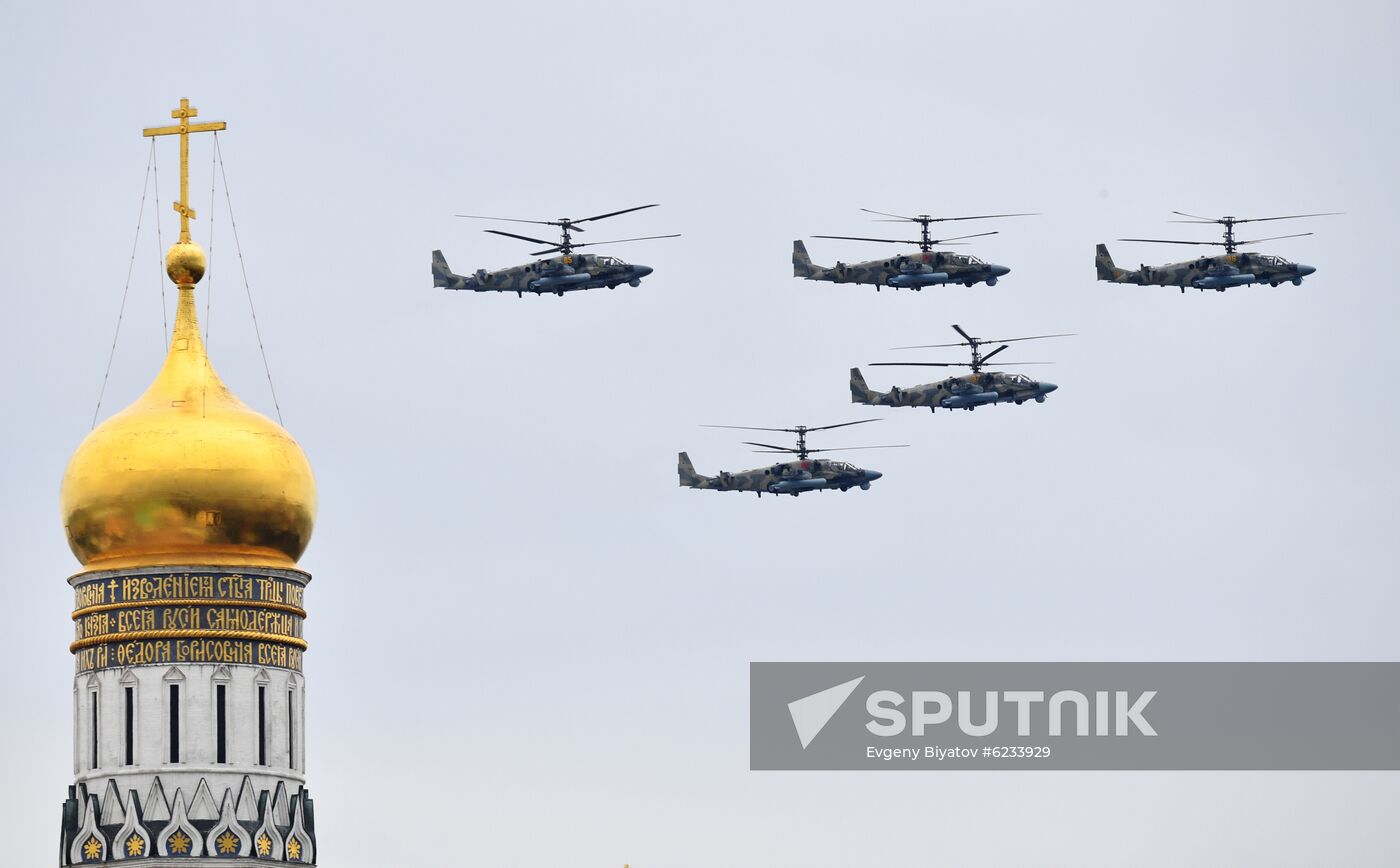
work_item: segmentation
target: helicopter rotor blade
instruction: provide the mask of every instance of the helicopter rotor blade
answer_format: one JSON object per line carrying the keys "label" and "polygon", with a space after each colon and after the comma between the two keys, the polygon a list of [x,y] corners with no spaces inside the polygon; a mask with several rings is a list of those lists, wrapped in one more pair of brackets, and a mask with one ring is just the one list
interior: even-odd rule
{"label": "helicopter rotor blade", "polygon": [[[922,362],[904,362],[888,363],[867,363],[872,366],[924,366],[947,367],[972,367],[971,363],[944,363]],[[1047,365],[1051,365],[1056,363],[1045,361],[1027,361],[1025,362],[1000,362],[998,366]]]}
{"label": "helicopter rotor blade", "polygon": [[[1043,339],[1070,336],[1077,336],[1077,333],[1059,333],[1043,335],[1018,337],[1006,339],[995,339],[979,340],[978,343],[1006,343],[1036,339]],[[968,346],[968,342],[959,342],[946,344],[905,346],[890,348],[892,350],[899,350],[933,348],[945,348],[963,346]]]}
{"label": "helicopter rotor blade", "polygon": [[922,242],[915,240],[879,238],[844,236],[814,235],[810,237],[817,238],[843,240],[851,240],[886,243],[900,243],[918,245]]}
{"label": "helicopter rotor blade", "polygon": [[[1171,211],[1171,213],[1190,218],[1194,221],[1206,223],[1217,223],[1222,222],[1217,218],[1208,218],[1177,211]],[[1187,221],[1167,221],[1170,222],[1189,222]]]}
{"label": "helicopter rotor blade", "polygon": [[1309,232],[1301,233],[1280,236],[1276,236],[1252,240],[1234,242],[1237,246],[1250,245],[1269,241],[1313,235],[1315,233]]}
{"label": "helicopter rotor blade", "polygon": [[699,427],[708,427],[729,429],[742,430],[753,430],[778,432],[795,433],[797,429],[791,428],[780,428],[762,427],[703,424]]}
{"label": "helicopter rotor blade", "polygon": [[953,324],[952,328],[966,340],[970,344],[978,343],[979,341],[971,336],[958,324]]}
{"label": "helicopter rotor blade", "polygon": [[889,445],[864,446],[834,447],[830,448],[812,449],[806,450],[810,453],[840,451],[847,451],[867,449],[902,448],[907,448],[911,444],[891,444]]}
{"label": "helicopter rotor blade", "polygon": [[882,421],[878,419],[865,419],[855,421],[830,425],[822,426],[807,427],[805,430],[809,432],[811,431],[826,430],[871,422]]}
{"label": "helicopter rotor blade", "polygon": [[636,241],[680,237],[680,233],[656,236],[649,236],[614,240],[599,242],[590,242],[571,245],[578,248],[603,244],[609,244],[624,243]]}
{"label": "helicopter rotor blade", "polygon": [[570,222],[574,224],[604,219],[610,217],[654,207],[658,207],[659,202],[652,204],[634,207],[584,218]]}
{"label": "helicopter rotor blade", "polygon": [[1166,243],[1190,245],[1225,246],[1224,242],[1206,241],[1193,241],[1177,240],[1155,239],[1131,238],[1121,238],[1117,241],[1155,243]]}
{"label": "helicopter rotor blade", "polygon": [[1003,344],[982,357],[981,361],[984,365],[988,359],[1009,348],[1009,344]]}
{"label": "helicopter rotor blade", "polygon": [[1335,216],[1343,214],[1345,212],[1320,212],[1316,213],[1280,216],[1261,218],[1242,218],[1234,220],[1234,223],[1261,222],[1288,219],[1294,219],[1323,216]]}
{"label": "helicopter rotor blade", "polygon": [[1054,338],[1068,336],[1076,336],[1076,333],[1060,333],[1056,334],[1052,334],[1033,336],[1028,336],[1005,339],[995,339],[986,341],[990,343],[1005,343],[1028,340]]}
{"label": "helicopter rotor blade", "polygon": [[1177,211],[1170,212],[1185,217],[1193,218],[1189,220],[1173,220],[1167,222],[1180,223],[1197,223],[1236,224],[1254,222],[1261,222],[1288,219],[1296,219],[1323,216],[1337,216],[1346,212],[1321,212],[1305,214],[1276,216],[1263,218],[1208,218]]}
{"label": "helicopter rotor blade", "polygon": [[562,224],[557,221],[528,220],[515,218],[506,218],[477,215],[467,215],[457,214],[455,217],[471,219],[480,219],[498,221],[528,223],[532,224],[557,226]]}
{"label": "helicopter rotor blade", "polygon": [[[925,243],[919,240],[876,238],[846,236],[812,235],[813,238],[866,241],[890,243],[902,243],[918,245]],[[980,237],[999,234],[998,230],[989,232],[979,233],[942,239],[930,239],[928,243],[934,245],[954,244],[964,239]]]}
{"label": "helicopter rotor blade", "polygon": [[916,222],[921,222],[919,218],[896,215],[865,208],[862,208],[858,210],[865,212],[880,215],[889,218],[893,218],[898,221]]}
{"label": "helicopter rotor blade", "polygon": [[936,218],[934,219],[938,222],[1001,218],[1024,216],[1039,216],[1039,212],[1023,212],[1015,213],[979,215]]}
{"label": "helicopter rotor blade", "polygon": [[495,234],[539,244],[544,244],[549,245],[554,243],[547,240],[534,238],[500,230],[490,229],[482,230],[487,233]]}
{"label": "helicopter rotor blade", "polygon": [[745,445],[749,445],[758,446],[771,451],[782,452],[798,452],[794,447],[786,447],[748,441],[740,441]]}
{"label": "helicopter rotor blade", "polygon": [[931,239],[930,244],[946,244],[952,242],[956,242],[964,239],[988,236],[1000,233],[998,231],[985,232],[961,236],[956,236],[944,239]]}
{"label": "helicopter rotor blade", "polygon": [[[555,246],[545,250],[532,252],[528,255],[541,256],[550,255],[555,253],[559,253],[563,252],[563,246]],[[583,245],[574,245],[578,247]]]}
{"label": "helicopter rotor blade", "polygon": [[1039,212],[1028,212],[963,216],[947,217],[931,217],[923,214],[917,217],[908,217],[863,208],[859,210],[893,219],[874,222],[911,222],[923,224],[942,222],[1027,216],[1039,216]]}

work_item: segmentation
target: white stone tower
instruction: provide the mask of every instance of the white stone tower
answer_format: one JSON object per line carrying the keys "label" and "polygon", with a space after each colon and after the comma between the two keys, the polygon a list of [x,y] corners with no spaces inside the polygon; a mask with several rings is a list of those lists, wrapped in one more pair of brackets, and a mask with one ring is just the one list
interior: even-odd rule
{"label": "white stone tower", "polygon": [[282,427],[245,406],[223,385],[209,362],[197,323],[194,289],[205,269],[205,255],[189,235],[188,134],[225,128],[223,123],[194,124],[195,110],[183,99],[172,126],[145,130],[146,135],[179,135],[181,151],[181,238],[166,255],[167,273],[178,288],[177,314],[166,362],[145,395],[92,431],[74,453],[62,482],[61,503],[68,541],[84,569],[69,580],[75,592],[74,781],[63,809],[59,865],[122,862],[162,865],[188,860],[219,859],[223,865],[315,864],[314,809],[305,784],[304,590],[311,576],[295,568],[312,532],[317,494],[309,465],[297,442]]}

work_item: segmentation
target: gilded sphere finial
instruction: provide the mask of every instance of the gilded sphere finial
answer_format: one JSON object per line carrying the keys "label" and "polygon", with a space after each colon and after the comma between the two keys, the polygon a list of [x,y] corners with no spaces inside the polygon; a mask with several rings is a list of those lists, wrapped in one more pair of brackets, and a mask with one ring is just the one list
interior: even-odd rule
{"label": "gilded sphere finial", "polygon": [[171,246],[166,256],[166,271],[171,280],[178,285],[192,285],[200,281],[206,270],[207,258],[202,248],[194,241],[181,241]]}

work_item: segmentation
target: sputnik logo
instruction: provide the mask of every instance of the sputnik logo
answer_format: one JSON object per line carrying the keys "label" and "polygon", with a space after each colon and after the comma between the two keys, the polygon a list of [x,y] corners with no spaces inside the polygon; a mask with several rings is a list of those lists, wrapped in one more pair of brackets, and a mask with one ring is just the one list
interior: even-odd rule
{"label": "sputnik logo", "polygon": [[796,700],[787,704],[797,734],[804,751],[847,700],[865,676],[861,676],[854,679]]}

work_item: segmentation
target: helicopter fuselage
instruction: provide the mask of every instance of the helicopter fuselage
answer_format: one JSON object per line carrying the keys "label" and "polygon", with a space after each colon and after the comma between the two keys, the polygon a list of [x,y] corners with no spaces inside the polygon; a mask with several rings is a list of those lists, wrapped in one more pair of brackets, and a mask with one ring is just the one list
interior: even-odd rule
{"label": "helicopter fuselage", "polygon": [[925,287],[946,284],[962,284],[969,287],[981,281],[993,287],[1000,277],[1009,273],[1009,267],[986,262],[973,255],[933,250],[909,254],[900,253],[884,259],[855,263],[838,262],[832,268],[812,264],[803,242],[795,240],[793,255],[794,275],[807,279],[839,283],[870,284],[878,288],[889,287],[919,290]]}
{"label": "helicopter fuselage", "polygon": [[879,471],[863,469],[842,461],[809,458],[788,462],[780,462],[766,467],[734,472],[721,471],[716,477],[697,474],[686,453],[681,452],[678,459],[680,486],[699,489],[726,491],[797,495],[805,492],[831,490],[845,491],[851,488],[869,489],[870,483],[882,477]]}
{"label": "helicopter fuselage", "polygon": [[970,374],[906,388],[894,387],[888,392],[877,392],[868,387],[859,369],[852,368],[850,374],[851,399],[853,403],[877,406],[906,407],[928,407],[932,410],[943,409],[973,409],[979,406],[1001,403],[1021,404],[1027,400],[1043,403],[1047,395],[1059,387],[1053,383],[1037,381],[1023,375],[989,371]]}
{"label": "helicopter fuselage", "polygon": [[639,286],[642,278],[652,273],[653,269],[644,265],[631,264],[612,256],[572,253],[538,260],[528,264],[492,271],[482,269],[469,276],[452,273],[440,251],[433,251],[433,270],[434,286],[454,290],[468,290],[480,292],[506,292],[562,295],[566,292],[608,287],[612,288],[625,283],[634,287]]}
{"label": "helicopter fuselage", "polygon": [[1303,278],[1315,272],[1315,267],[1289,261],[1276,255],[1247,252],[1228,253],[1158,266],[1141,265],[1136,271],[1116,267],[1104,244],[1096,247],[1096,269],[1098,280],[1125,284],[1167,286],[1223,291],[1230,287],[1264,283],[1275,286],[1285,282],[1301,285]]}

